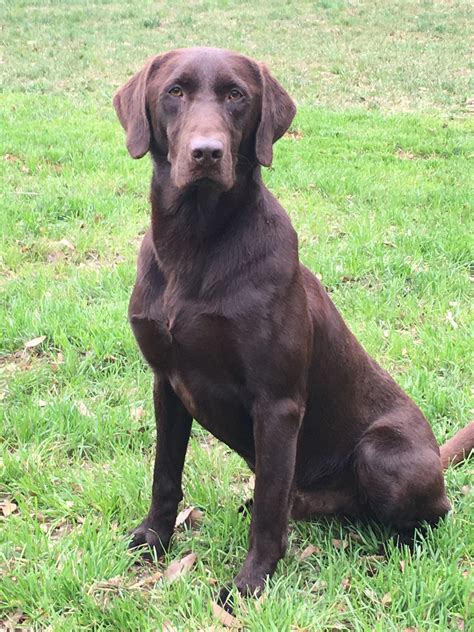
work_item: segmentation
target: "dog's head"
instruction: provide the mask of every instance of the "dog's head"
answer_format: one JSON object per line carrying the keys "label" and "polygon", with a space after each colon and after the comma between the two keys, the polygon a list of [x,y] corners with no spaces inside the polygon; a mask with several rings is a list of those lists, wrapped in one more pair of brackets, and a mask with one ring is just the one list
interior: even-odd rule
{"label": "dog's head", "polygon": [[151,149],[156,155],[166,157],[171,165],[171,177],[176,187],[183,188],[202,182],[211,181],[227,191],[234,185],[238,160],[256,162],[269,167],[272,161],[272,146],[287,130],[295,114],[295,106],[286,92],[265,67],[242,55],[219,49],[205,48],[192,48],[175,50],[153,58],[115,94],[114,104],[118,117],[127,134],[127,147],[132,158],[140,158]]}

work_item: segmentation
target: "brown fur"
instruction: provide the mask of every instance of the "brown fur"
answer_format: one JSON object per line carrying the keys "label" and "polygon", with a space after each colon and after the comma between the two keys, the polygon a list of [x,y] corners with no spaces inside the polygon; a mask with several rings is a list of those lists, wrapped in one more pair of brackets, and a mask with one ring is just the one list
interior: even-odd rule
{"label": "brown fur", "polygon": [[[403,530],[427,521],[433,524],[451,508],[445,493],[439,449],[430,427],[418,407],[356,341],[317,278],[299,262],[297,236],[284,209],[262,183],[259,166],[272,164],[272,144],[287,131],[296,111],[292,100],[264,66],[230,51],[202,48],[174,51],[151,59],[114,97],[115,109],[127,135],[127,147],[135,159],[150,151],[153,160],[151,227],[141,245],[136,282],[130,302],[129,318],[140,349],[154,372],[154,396],[158,439],[150,512],[133,534],[132,546],[149,545],[160,554],[169,546],[181,493],[181,476],[193,418],[242,456],[256,475],[248,556],[234,582],[243,594],[258,591],[286,550],[288,518],[305,519],[328,513],[370,518]],[[472,426],[442,449],[443,465],[472,447]]]}

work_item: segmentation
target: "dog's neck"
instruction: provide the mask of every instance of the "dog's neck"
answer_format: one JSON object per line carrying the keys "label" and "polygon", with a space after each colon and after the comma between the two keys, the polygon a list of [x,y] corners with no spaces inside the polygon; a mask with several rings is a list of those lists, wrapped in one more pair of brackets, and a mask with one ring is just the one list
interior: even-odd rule
{"label": "dog's neck", "polygon": [[171,178],[171,166],[166,159],[154,156],[150,198],[152,209],[152,231],[154,247],[160,262],[165,268],[169,265],[174,267],[182,261],[192,262],[201,250],[204,244],[208,245],[220,238],[224,232],[235,229],[235,224],[240,222],[241,216],[247,212],[250,200],[259,198],[255,190],[264,187],[258,164],[238,165],[234,187],[225,192],[211,182],[192,186],[183,190],[176,187]]}

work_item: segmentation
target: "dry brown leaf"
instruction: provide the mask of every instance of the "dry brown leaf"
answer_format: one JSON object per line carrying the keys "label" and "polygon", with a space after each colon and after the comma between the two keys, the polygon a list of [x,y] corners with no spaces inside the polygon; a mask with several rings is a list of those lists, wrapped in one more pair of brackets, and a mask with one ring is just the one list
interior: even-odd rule
{"label": "dry brown leaf", "polygon": [[35,347],[41,344],[46,338],[46,336],[42,335],[44,336],[39,336],[24,343],[24,347],[28,349],[34,348]]}
{"label": "dry brown leaf", "polygon": [[216,603],[217,602],[212,601],[211,603],[213,615],[216,617],[221,624],[228,628],[235,629],[242,629],[242,625],[238,619],[229,613]]}
{"label": "dry brown leaf", "polygon": [[64,238],[57,242],[59,246],[60,245],[63,246],[72,251],[75,251],[75,247],[73,243],[70,241]]}
{"label": "dry brown leaf", "polygon": [[[0,629],[2,630],[20,630],[19,626],[25,623],[27,619],[22,610],[18,609],[17,611],[10,615],[6,621],[1,621],[0,624],[2,626]],[[3,628],[3,625],[5,625],[5,628]],[[23,626],[21,629],[24,630]]]}
{"label": "dry brown leaf", "polygon": [[334,538],[333,537],[332,542],[335,548],[344,550],[345,549],[347,548],[348,544],[349,544],[347,540],[342,540]]}
{"label": "dry brown leaf", "polygon": [[188,520],[189,527],[194,528],[200,525],[203,520],[204,516],[204,512],[199,509],[195,508],[191,513]]}
{"label": "dry brown leaf", "polygon": [[415,628],[409,627],[411,628],[405,628],[404,627],[403,632],[418,632],[418,630],[419,629]]}
{"label": "dry brown leaf", "polygon": [[324,591],[327,587],[327,582],[323,580],[317,580],[313,585],[311,589],[311,592],[315,593]]}
{"label": "dry brown leaf", "polygon": [[174,560],[164,572],[164,577],[170,582],[174,581],[185,574],[188,573],[196,561],[197,557],[195,553],[191,553],[179,560]]}
{"label": "dry brown leaf", "polygon": [[186,519],[187,520],[194,508],[194,506],[190,506],[180,511],[176,518],[175,524],[175,528],[176,528],[185,523]]}
{"label": "dry brown leaf", "polygon": [[405,569],[405,565],[406,565],[405,561],[401,560],[399,564],[400,566],[401,572],[404,573]]}
{"label": "dry brown leaf", "polygon": [[51,540],[56,541],[73,531],[73,525],[65,519],[57,522],[49,518],[40,512],[30,514],[38,521],[40,530],[49,535]]}
{"label": "dry brown leaf", "polygon": [[350,577],[346,577],[342,579],[341,584],[342,588],[345,590],[346,590],[350,587],[350,583],[351,581]]}
{"label": "dry brown leaf", "polygon": [[176,630],[171,623],[172,622],[166,621],[165,621],[161,629],[161,632],[176,632]]}
{"label": "dry brown leaf", "polygon": [[349,538],[357,542],[363,542],[363,539],[358,533],[350,531],[348,534]]}
{"label": "dry brown leaf", "polygon": [[378,598],[376,592],[369,588],[365,588],[364,590],[364,594],[373,602],[376,603],[378,602]]}
{"label": "dry brown leaf", "polygon": [[80,401],[77,403],[77,407],[81,415],[85,416],[86,417],[91,417],[91,414],[84,402]]}
{"label": "dry brown leaf", "polygon": [[59,352],[56,357],[51,363],[51,366],[54,372],[58,370],[60,365],[65,363],[64,362],[64,358],[63,353]]}
{"label": "dry brown leaf", "polygon": [[300,131],[295,129],[296,130],[291,130],[287,131],[284,135],[285,138],[289,138],[298,139],[303,138],[304,134]]}
{"label": "dry brown leaf", "polygon": [[201,510],[197,509],[193,505],[182,510],[178,515],[175,522],[175,529],[183,524],[191,528],[198,526],[202,521],[204,514]]}
{"label": "dry brown leaf", "polygon": [[131,416],[133,420],[138,421],[144,416],[145,412],[143,407],[138,407],[136,408],[132,408],[130,411]]}
{"label": "dry brown leaf", "polygon": [[[92,597],[99,607],[104,609],[109,607],[111,597],[115,595],[120,595],[126,588],[123,582],[123,577],[117,576],[104,581],[97,582],[90,586],[88,593]],[[80,552],[82,558],[82,552]]]}
{"label": "dry brown leaf", "polygon": [[455,320],[453,315],[451,311],[447,311],[445,318],[446,322],[448,322],[454,330],[458,328],[458,324]]}
{"label": "dry brown leaf", "polygon": [[363,560],[364,559],[369,562],[381,562],[385,560],[386,559],[384,555],[378,554],[375,554],[371,555],[363,556]]}
{"label": "dry brown leaf", "polygon": [[390,592],[388,592],[384,594],[381,600],[381,603],[383,606],[388,605],[392,602],[392,598]]}
{"label": "dry brown leaf", "polygon": [[50,263],[57,263],[55,262],[62,260],[60,259],[64,259],[64,253],[62,252],[53,252],[47,255],[47,262]]}
{"label": "dry brown leaf", "polygon": [[463,618],[459,617],[454,617],[454,622],[458,630],[459,630],[462,632],[464,632],[465,628],[465,621]]}
{"label": "dry brown leaf", "polygon": [[132,590],[141,588],[149,586],[156,583],[163,577],[163,572],[158,571],[150,575],[143,578],[129,587]]}
{"label": "dry brown leaf", "polygon": [[14,513],[18,510],[18,505],[15,503],[7,499],[4,499],[0,501],[0,509],[4,517],[7,517]]}
{"label": "dry brown leaf", "polygon": [[120,576],[116,576],[106,580],[94,583],[88,590],[88,594],[92,594],[98,591],[115,591],[119,589],[124,587],[123,582],[123,578]]}
{"label": "dry brown leaf", "polygon": [[308,545],[302,552],[299,557],[301,561],[315,554],[319,554],[321,553],[321,549],[320,548],[313,545]]}

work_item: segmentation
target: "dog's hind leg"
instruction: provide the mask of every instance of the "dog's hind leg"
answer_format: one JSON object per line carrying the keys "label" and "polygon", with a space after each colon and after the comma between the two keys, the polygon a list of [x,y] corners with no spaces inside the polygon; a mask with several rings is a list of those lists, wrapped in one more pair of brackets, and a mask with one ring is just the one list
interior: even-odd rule
{"label": "dog's hind leg", "polygon": [[446,496],[439,450],[430,427],[419,411],[414,406],[400,408],[383,417],[370,426],[358,444],[355,454],[355,469],[361,498],[367,505],[369,516],[404,533],[417,527],[424,522],[434,525],[450,510],[450,504]]}
{"label": "dog's hind leg", "polygon": [[359,502],[357,491],[354,485],[348,485],[335,488],[331,488],[315,490],[298,490],[294,493],[291,511],[291,519],[296,520],[309,520],[325,516],[340,516],[357,518],[361,515],[362,509]]}

